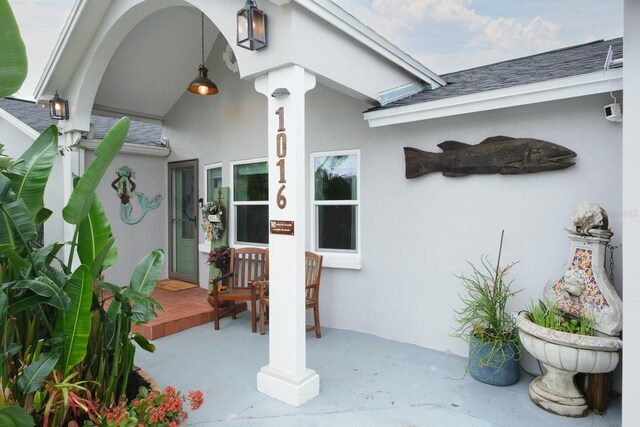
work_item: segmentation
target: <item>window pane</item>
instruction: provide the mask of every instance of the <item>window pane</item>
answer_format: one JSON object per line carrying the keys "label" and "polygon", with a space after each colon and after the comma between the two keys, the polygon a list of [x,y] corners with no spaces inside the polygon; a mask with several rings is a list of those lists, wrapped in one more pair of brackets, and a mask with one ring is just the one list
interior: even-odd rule
{"label": "window pane", "polygon": [[236,241],[240,242],[259,243],[268,244],[268,205],[241,205],[236,207],[236,231],[237,229]]}
{"label": "window pane", "polygon": [[189,167],[179,169],[179,173],[181,181],[180,196],[179,206],[181,210],[180,217],[182,219],[181,224],[181,237],[184,239],[194,239],[194,224],[192,220],[195,200],[194,199],[194,179],[193,168]]}
{"label": "window pane", "polygon": [[356,250],[356,206],[326,206],[317,206],[318,224],[318,249]]}
{"label": "window pane", "polygon": [[267,161],[257,163],[234,165],[234,201],[268,201],[268,182]]}
{"label": "window pane", "polygon": [[349,154],[351,155],[319,156],[314,158],[315,182],[315,200],[357,200],[357,154]]}
{"label": "window pane", "polygon": [[217,195],[216,195],[214,190],[222,186],[222,167],[217,167],[215,168],[207,169],[207,190],[206,201],[214,201]]}

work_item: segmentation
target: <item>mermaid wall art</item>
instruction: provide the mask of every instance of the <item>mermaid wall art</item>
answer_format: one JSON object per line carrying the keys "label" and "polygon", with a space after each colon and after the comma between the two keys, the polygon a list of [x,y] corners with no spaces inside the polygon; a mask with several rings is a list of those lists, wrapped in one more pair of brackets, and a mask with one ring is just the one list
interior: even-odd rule
{"label": "mermaid wall art", "polygon": [[[145,196],[144,193],[135,191],[136,185],[133,180],[135,173],[129,166],[123,166],[115,171],[117,178],[111,184],[112,188],[116,191],[121,202],[120,213],[121,220],[125,223],[131,225],[139,223],[144,217],[148,211],[155,209],[160,206],[162,199],[162,195],[158,194],[154,197],[150,199]],[[131,203],[131,199],[135,195],[142,210],[137,217],[132,217],[133,207]]]}

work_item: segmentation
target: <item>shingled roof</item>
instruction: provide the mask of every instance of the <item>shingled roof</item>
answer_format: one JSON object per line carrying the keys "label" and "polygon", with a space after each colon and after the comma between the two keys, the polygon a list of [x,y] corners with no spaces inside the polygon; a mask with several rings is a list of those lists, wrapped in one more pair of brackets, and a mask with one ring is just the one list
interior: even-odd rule
{"label": "shingled roof", "polygon": [[[428,89],[408,97],[390,103],[383,106],[373,108],[367,111],[376,111],[439,100],[448,98],[523,85],[602,71],[609,47],[613,47],[613,59],[621,58],[623,49],[623,38],[617,38],[610,40],[602,40],[542,53],[442,75],[448,85],[434,89]],[[622,65],[615,65],[610,68],[620,67]]]}
{"label": "shingled roof", "polygon": [[[0,109],[4,110],[38,132],[41,132],[52,124],[56,124],[56,121],[50,118],[48,109],[29,101],[10,98],[0,99]],[[131,120],[129,131],[125,142],[129,143],[152,146],[162,146],[161,139],[162,131],[162,127],[160,123],[147,122],[138,120]],[[118,119],[112,117],[97,115],[91,115],[91,122],[94,126],[94,140],[102,140],[106,134],[117,121]]]}

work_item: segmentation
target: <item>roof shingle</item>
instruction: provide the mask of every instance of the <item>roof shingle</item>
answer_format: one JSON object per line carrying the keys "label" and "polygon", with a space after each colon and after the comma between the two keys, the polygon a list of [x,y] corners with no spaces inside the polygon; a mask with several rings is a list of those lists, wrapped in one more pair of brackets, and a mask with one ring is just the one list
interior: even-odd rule
{"label": "roof shingle", "polygon": [[[11,98],[0,99],[0,108],[6,111],[38,132],[41,132],[52,124],[56,124],[56,121],[50,118],[48,109],[36,104],[31,101],[20,100]],[[129,143],[154,146],[162,146],[161,139],[162,131],[162,127],[160,123],[155,123],[138,120],[131,120],[129,131],[125,142]],[[117,121],[118,119],[112,117],[96,115],[91,115],[91,122],[94,126],[94,139],[99,140],[103,139],[106,134]]]}
{"label": "roof shingle", "polygon": [[[557,79],[602,71],[609,47],[613,47],[613,59],[622,58],[623,38],[617,38],[606,41],[602,40],[542,53],[442,75],[448,84],[432,90],[428,89],[406,98],[401,99],[385,105],[373,108],[367,111],[374,111],[427,102],[470,94]],[[610,68],[620,67],[620,65],[615,65]]]}

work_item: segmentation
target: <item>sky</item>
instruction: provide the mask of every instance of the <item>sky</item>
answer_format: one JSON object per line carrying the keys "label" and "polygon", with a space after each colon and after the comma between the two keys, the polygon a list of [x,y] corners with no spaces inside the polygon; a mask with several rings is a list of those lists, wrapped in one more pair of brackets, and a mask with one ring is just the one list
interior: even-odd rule
{"label": "sky", "polygon": [[[343,8],[436,73],[442,74],[591,41],[623,36],[623,0],[332,0]],[[29,72],[26,80],[19,92],[20,97],[33,98],[33,92],[73,5],[75,0],[9,0],[21,30],[27,49]],[[244,0],[226,0],[238,2],[238,9],[244,4]]]}

